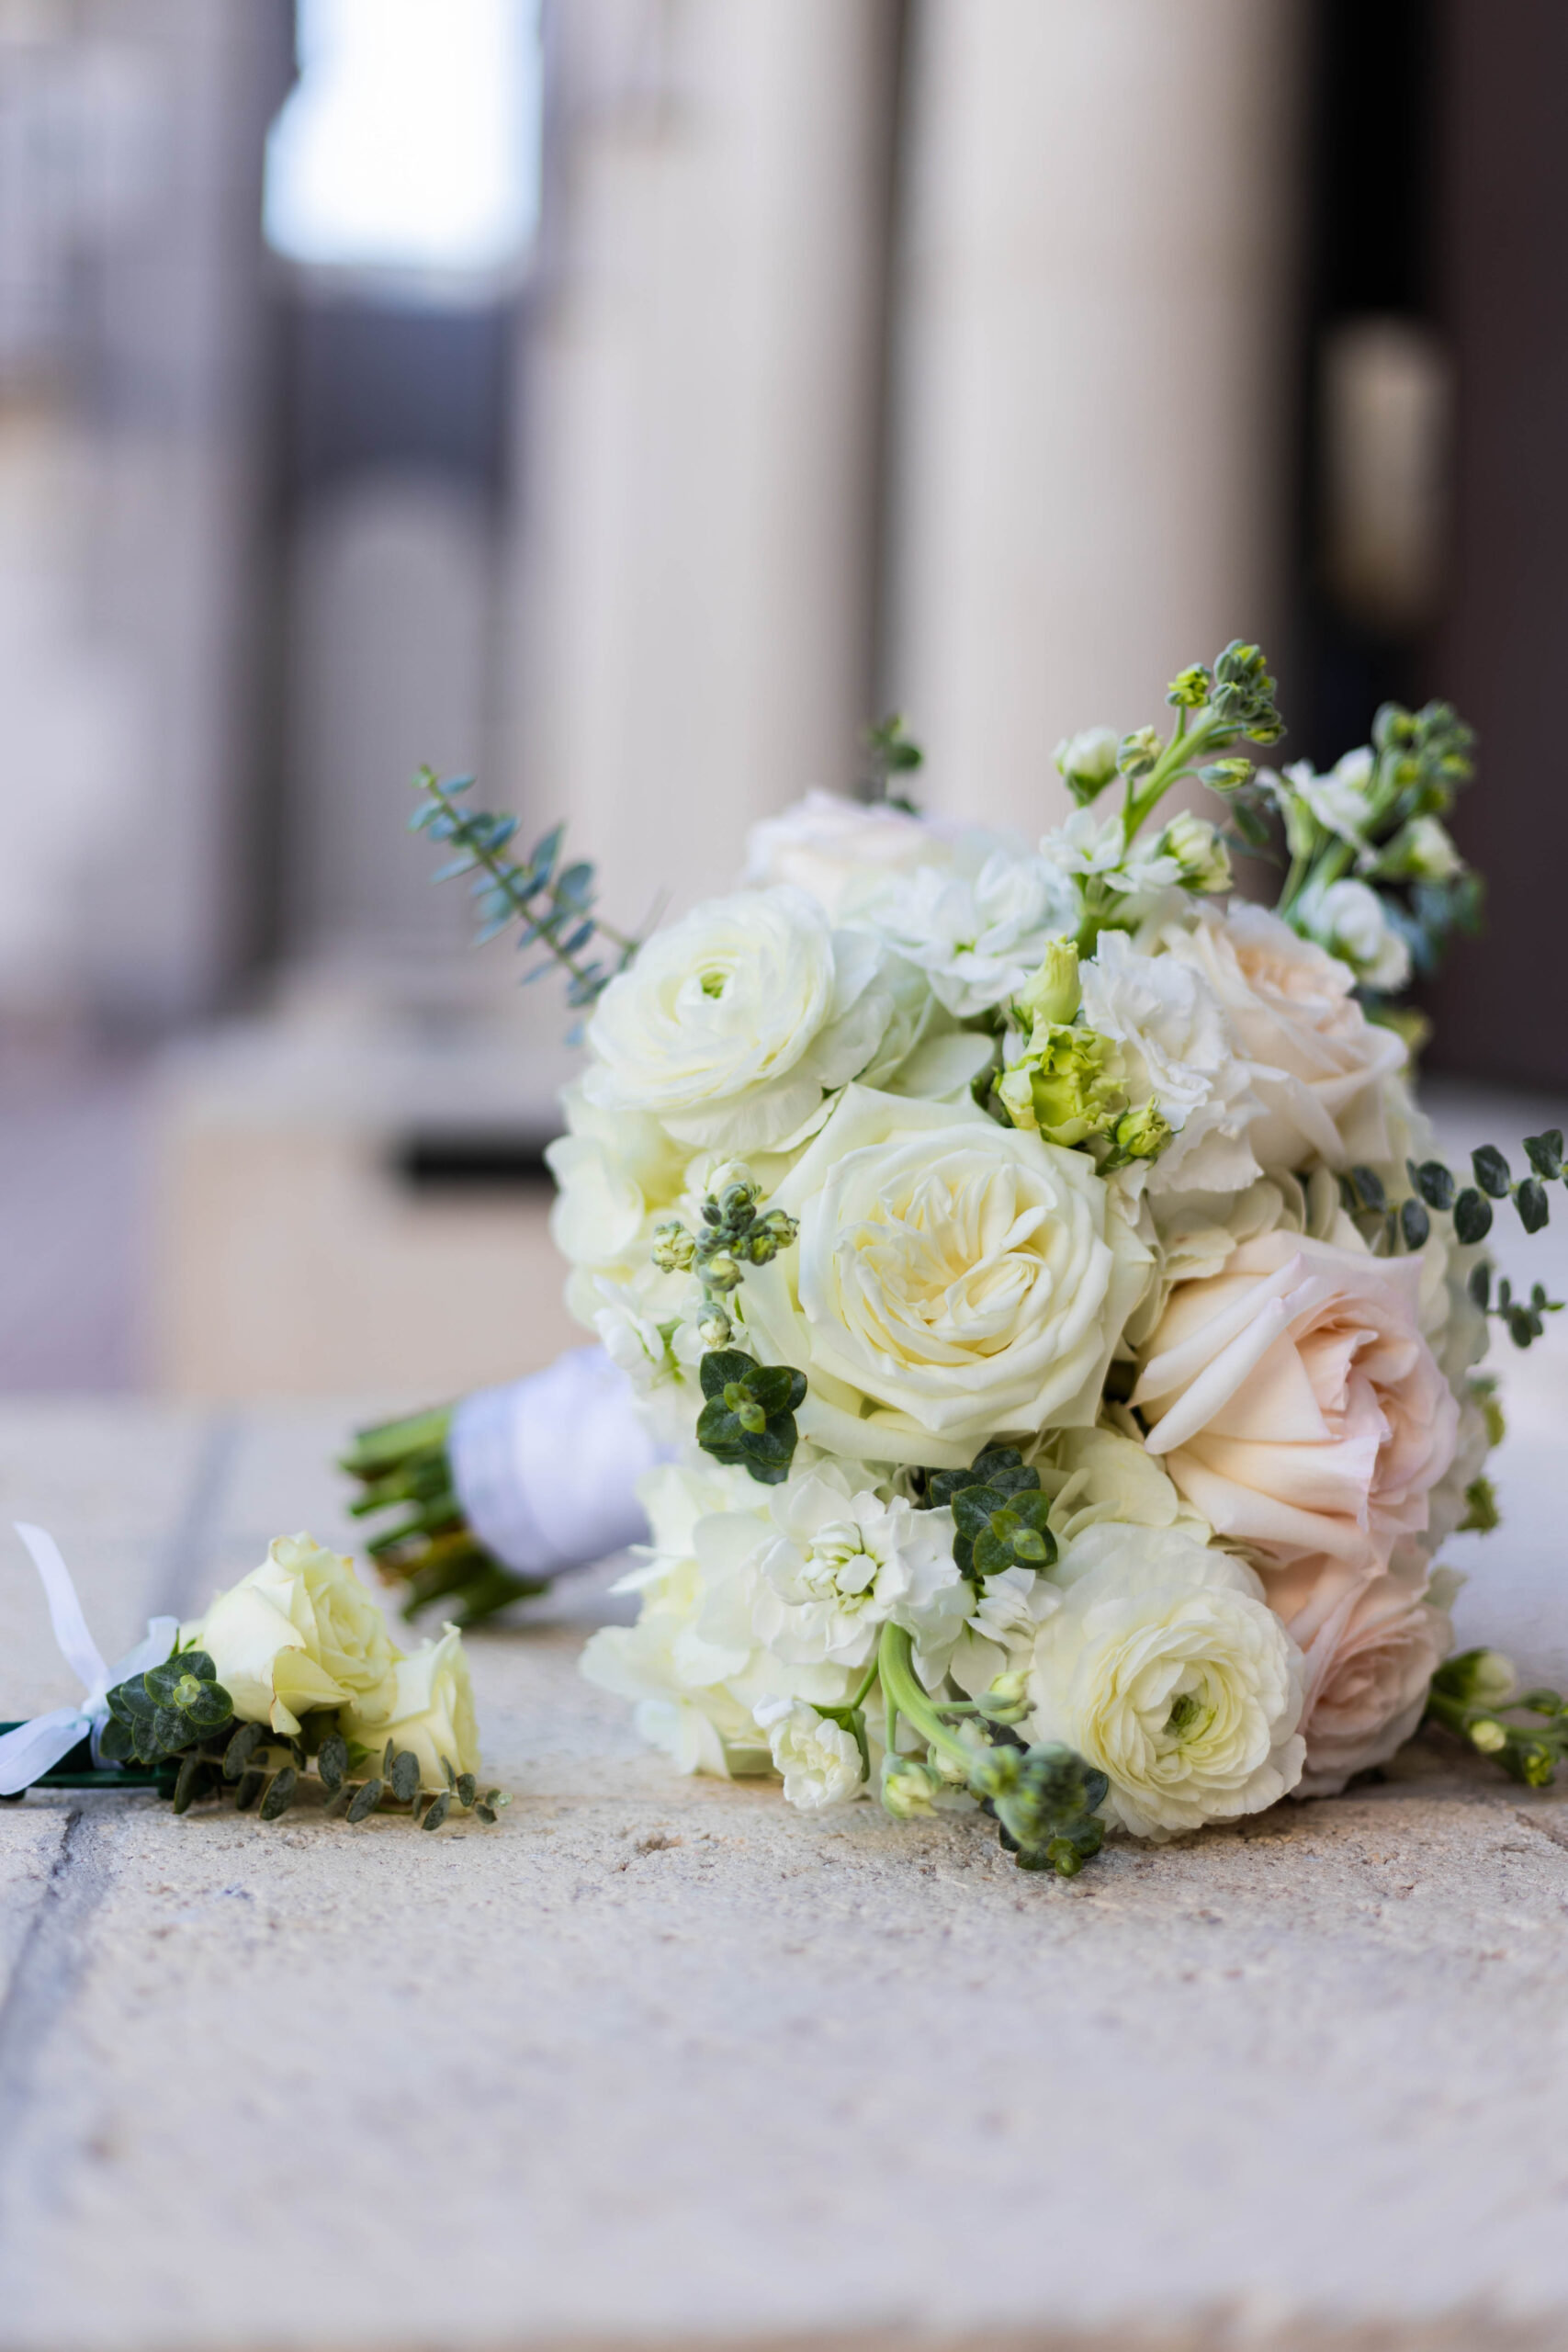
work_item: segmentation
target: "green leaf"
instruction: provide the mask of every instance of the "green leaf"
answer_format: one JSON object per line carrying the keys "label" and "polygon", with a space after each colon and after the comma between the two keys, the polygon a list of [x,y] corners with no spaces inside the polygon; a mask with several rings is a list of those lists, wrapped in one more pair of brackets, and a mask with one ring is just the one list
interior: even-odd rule
{"label": "green leaf", "polygon": [[721,1397],[727,1385],[743,1383],[749,1374],[760,1369],[751,1357],[739,1351],[717,1350],[705,1352],[699,1366],[699,1381],[704,1396],[710,1400]]}
{"label": "green leaf", "polygon": [[1472,1166],[1477,1185],[1494,1199],[1506,1198],[1510,1189],[1511,1180],[1507,1160],[1495,1147],[1487,1145],[1477,1148],[1472,1155]]}
{"label": "green leaf", "polygon": [[199,1755],[188,1755],[182,1764],[176,1780],[172,1807],[176,1815],[184,1815],[198,1796],[206,1792],[211,1771],[210,1764]]}
{"label": "green leaf", "polygon": [[246,1723],[240,1725],[231,1737],[225,1751],[222,1767],[223,1777],[231,1782],[238,1781],[249,1764],[257,1747],[264,1744],[267,1737],[266,1727],[255,1723]]}
{"label": "green leaf", "polygon": [[1359,1198],[1360,1205],[1370,1211],[1381,1211],[1385,1205],[1385,1191],[1381,1180],[1372,1169],[1363,1166],[1355,1166],[1349,1171],[1349,1178]]}
{"label": "green leaf", "polygon": [[444,1774],[449,1790],[455,1790],[457,1783],[457,1777],[450,1759],[443,1755],[440,1759]]}
{"label": "green leaf", "polygon": [[1550,1214],[1549,1199],[1544,1186],[1539,1178],[1532,1176],[1522,1182],[1516,1196],[1516,1207],[1527,1233],[1534,1234],[1548,1224]]}
{"label": "green leaf", "polygon": [[498,1818],[495,1809],[489,1804],[481,1802],[476,1804],[474,1809],[478,1818],[488,1826],[493,1826]]}
{"label": "green leaf", "polygon": [[418,1796],[420,1786],[420,1770],[418,1758],[413,1752],[406,1749],[396,1754],[392,1759],[389,1777],[392,1794],[400,1803],[411,1805]]}
{"label": "green leaf", "polygon": [[347,1806],[346,1818],[352,1824],[356,1824],[364,1820],[379,1804],[383,1792],[383,1781],[378,1776],[366,1782]]}
{"label": "green leaf", "polygon": [[235,1797],[236,1808],[241,1811],[248,1811],[255,1804],[265,1784],[267,1776],[264,1770],[252,1767],[243,1773],[237,1787]]}
{"label": "green leaf", "polygon": [[347,1744],[340,1733],[334,1733],[323,1743],[317,1758],[317,1772],[328,1795],[335,1795],[342,1788],[347,1774],[349,1758]]}
{"label": "green leaf", "polygon": [[260,1817],[266,1821],[275,1820],[287,1811],[293,1801],[298,1784],[298,1772],[293,1765],[284,1767],[275,1777],[260,1807]]}
{"label": "green leaf", "polygon": [[477,1791],[477,1781],[474,1773],[468,1772],[459,1776],[456,1783],[456,1792],[458,1801],[463,1806],[471,1808],[476,1804]]}
{"label": "green leaf", "polygon": [[1548,1130],[1540,1136],[1525,1138],[1523,1148],[1532,1168],[1544,1180],[1552,1181],[1562,1175],[1564,1138],[1562,1130]]}
{"label": "green leaf", "polygon": [[1466,1245],[1481,1242],[1491,1229],[1493,1212],[1489,1203],[1472,1187],[1460,1193],[1454,1204],[1454,1227],[1457,1238]]}
{"label": "green leaf", "polygon": [[424,1815],[420,1826],[423,1830],[431,1831],[438,1829],[447,1817],[452,1801],[451,1792],[443,1792],[434,1801]]}
{"label": "green leaf", "polygon": [[1430,1236],[1430,1219],[1427,1207],[1417,1196],[1412,1195],[1401,1203],[1400,1222],[1406,1248],[1414,1252],[1421,1249]]}
{"label": "green leaf", "polygon": [[1455,1180],[1446,1166],[1435,1160],[1429,1160],[1417,1167],[1412,1160],[1406,1163],[1412,1182],[1429,1208],[1446,1212],[1453,1206],[1456,1191]]}
{"label": "green leaf", "polygon": [[1467,1287],[1471,1301],[1484,1313],[1489,1308],[1491,1294],[1491,1266],[1483,1261],[1472,1266],[1468,1280]]}

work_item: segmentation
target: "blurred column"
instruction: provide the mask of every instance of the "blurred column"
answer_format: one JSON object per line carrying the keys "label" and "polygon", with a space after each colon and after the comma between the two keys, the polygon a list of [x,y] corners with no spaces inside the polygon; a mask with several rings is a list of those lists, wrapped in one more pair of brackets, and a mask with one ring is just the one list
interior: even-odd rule
{"label": "blurred column", "polygon": [[552,153],[547,180],[544,270],[528,323],[519,672],[510,731],[525,803],[538,824],[570,814],[578,845],[604,863],[606,907],[636,919],[662,883],[683,903],[733,876],[747,822],[815,784],[847,784],[870,705],[886,164],[897,11],[889,0],[577,0],[552,12]]}
{"label": "blurred column", "polygon": [[917,0],[906,151],[886,696],[909,710],[932,756],[931,798],[1034,831],[1062,807],[1050,759],[1055,741],[1071,728],[1157,720],[1167,678],[1237,634],[1258,639],[1275,654],[1291,486],[1281,478],[1289,437],[1289,309],[1299,24],[1292,0]]}

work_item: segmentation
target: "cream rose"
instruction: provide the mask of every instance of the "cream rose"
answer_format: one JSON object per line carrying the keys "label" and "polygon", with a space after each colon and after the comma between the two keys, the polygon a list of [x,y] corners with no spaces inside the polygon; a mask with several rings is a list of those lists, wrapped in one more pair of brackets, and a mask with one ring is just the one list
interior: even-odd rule
{"label": "cream rose", "polygon": [[1354,976],[1347,967],[1262,908],[1243,904],[1222,915],[1204,910],[1190,926],[1170,926],[1160,933],[1167,953],[1200,969],[1220,1003],[1254,1092],[1265,1107],[1248,1129],[1247,1142],[1265,1170],[1298,1169],[1316,1158],[1333,1169],[1387,1159],[1389,1149],[1382,1082],[1404,1061],[1404,1047],[1393,1032],[1369,1023],[1353,995]]}
{"label": "cream rose", "polygon": [[299,1733],[305,1712],[351,1702],[372,1711],[389,1703],[396,1657],[379,1606],[355,1577],[351,1562],[302,1535],[275,1540],[264,1563],[228,1591],[216,1597],[203,1618],[182,1628],[181,1645],[206,1650],[240,1720],[260,1723],[287,1736]]}
{"label": "cream rose", "polygon": [[1383,1565],[1394,1542],[1427,1528],[1429,1491],[1448,1468],[1456,1443],[1457,1405],[1419,1329],[1420,1259],[1382,1260],[1278,1229],[1240,1245],[1220,1273],[1177,1284],[1145,1349],[1133,1401],[1146,1419],[1148,1450],[1162,1456],[1172,1481],[1215,1529],[1281,1563],[1318,1551],[1366,1568]]}
{"label": "cream rose", "polygon": [[1269,1579],[1269,1600],[1304,1656],[1305,1687],[1302,1728],[1306,1741],[1305,1768],[1294,1793],[1302,1798],[1337,1794],[1353,1774],[1388,1760],[1413,1734],[1420,1722],[1431,1677],[1453,1644],[1450,1618],[1431,1598],[1426,1556],[1410,1545],[1396,1550],[1391,1569],[1366,1574],[1334,1557],[1306,1557]]}
{"label": "cream rose", "polygon": [[340,1719],[344,1736],[374,1750],[372,1769],[377,1770],[387,1742],[418,1757],[422,1788],[440,1792],[449,1786],[445,1767],[449,1762],[455,1777],[479,1770],[479,1758],[477,1723],[470,1675],[457,1626],[447,1623],[439,1640],[427,1641],[418,1653],[398,1660],[384,1712],[377,1707],[346,1707]]}
{"label": "cream rose", "polygon": [[890,993],[877,985],[883,952],[868,933],[833,930],[820,907],[802,891],[784,886],[706,902],[644,944],[631,967],[609,982],[587,1033],[595,1059],[582,1080],[585,1098],[604,1110],[652,1113],[682,1143],[735,1153],[782,1147],[822,1111],[825,1096],[869,1065],[895,1013]]}
{"label": "cream rose", "polygon": [[1150,1258],[1087,1157],[998,1125],[974,1108],[921,1103],[853,1086],[773,1198],[801,1223],[797,1244],[747,1277],[742,1301],[747,1331],[764,1361],[793,1364],[806,1374],[809,1391],[796,1416],[802,1433],[839,1456],[886,1463],[964,1466],[983,1439],[1093,1421],[1110,1354],[1147,1277]]}
{"label": "cream rose", "polygon": [[1277,1616],[1264,1602],[1261,1582],[1245,1564],[1177,1529],[1151,1529],[1106,1523],[1092,1527],[1068,1545],[1051,1576],[1064,1600],[1037,1635],[1030,1680],[1032,1738],[1063,1741],[1110,1777],[1104,1816],[1139,1837],[1159,1838],[1265,1808],[1293,1787],[1303,1765],[1301,1656]]}

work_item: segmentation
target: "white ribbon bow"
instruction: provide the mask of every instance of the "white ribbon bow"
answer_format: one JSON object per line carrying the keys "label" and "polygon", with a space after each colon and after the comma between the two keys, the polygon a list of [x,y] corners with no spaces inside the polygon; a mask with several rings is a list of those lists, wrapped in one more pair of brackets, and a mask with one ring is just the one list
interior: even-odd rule
{"label": "white ribbon bow", "polygon": [[29,1553],[43,1584],[54,1634],[61,1653],[85,1687],[81,1704],[54,1709],[0,1736],[0,1797],[18,1794],[41,1778],[86,1736],[91,1737],[95,1763],[99,1762],[98,1737],[108,1718],[107,1690],[164,1661],[170,1656],[178,1634],[179,1621],[172,1616],[151,1619],[145,1639],[113,1668],[107,1668],[88,1630],[70,1572],[53,1538],[37,1526],[17,1522],[14,1528]]}

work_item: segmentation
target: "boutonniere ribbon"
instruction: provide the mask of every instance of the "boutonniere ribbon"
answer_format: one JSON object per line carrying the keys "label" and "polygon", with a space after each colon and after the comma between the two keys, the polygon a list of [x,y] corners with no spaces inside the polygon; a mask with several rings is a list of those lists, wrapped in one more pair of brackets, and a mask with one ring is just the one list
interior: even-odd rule
{"label": "boutonniere ribbon", "polygon": [[107,1667],[90,1633],[69,1570],[54,1539],[41,1528],[17,1521],[15,1530],[30,1555],[44,1588],[54,1634],[61,1653],[84,1685],[84,1698],[76,1704],[56,1708],[0,1735],[0,1797],[17,1795],[39,1781],[85,1738],[91,1742],[95,1766],[99,1764],[98,1737],[108,1719],[107,1690],[166,1660],[175,1646],[180,1622],[172,1616],[151,1619],[144,1640],[112,1668]]}

